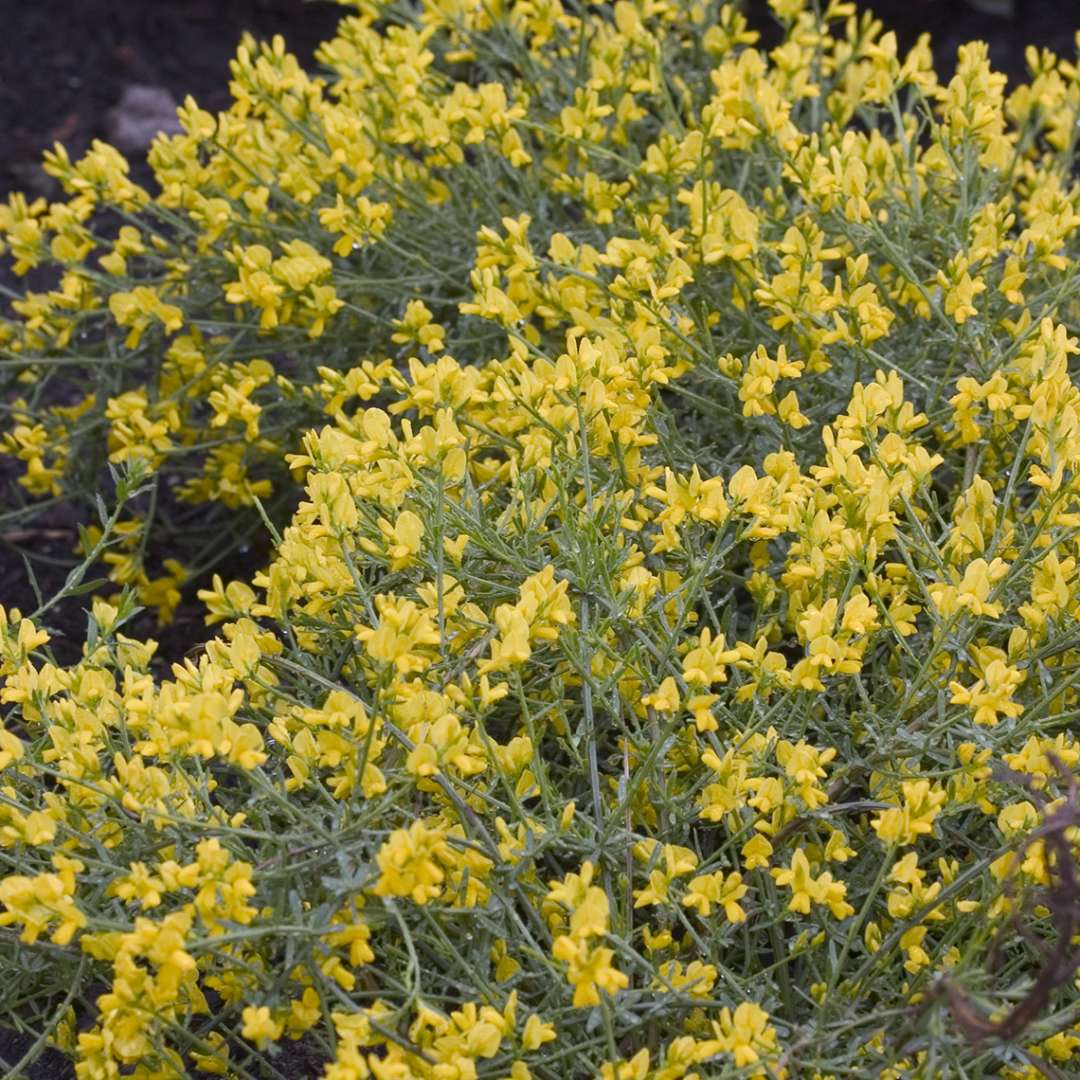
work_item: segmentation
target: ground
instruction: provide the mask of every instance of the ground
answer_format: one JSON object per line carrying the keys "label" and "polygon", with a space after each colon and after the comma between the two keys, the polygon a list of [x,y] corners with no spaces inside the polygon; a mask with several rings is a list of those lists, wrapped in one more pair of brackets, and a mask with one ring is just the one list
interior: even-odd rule
{"label": "ground", "polygon": [[6,144],[0,158],[0,193],[26,185],[43,149],[59,139],[75,154],[106,133],[106,112],[118,102],[128,84],[164,85],[178,102],[191,92],[204,107],[214,110],[228,105],[228,62],[244,29],[264,39],[281,32],[291,47],[308,63],[317,44],[331,36],[342,10],[337,4],[296,0],[0,0],[0,136]]}

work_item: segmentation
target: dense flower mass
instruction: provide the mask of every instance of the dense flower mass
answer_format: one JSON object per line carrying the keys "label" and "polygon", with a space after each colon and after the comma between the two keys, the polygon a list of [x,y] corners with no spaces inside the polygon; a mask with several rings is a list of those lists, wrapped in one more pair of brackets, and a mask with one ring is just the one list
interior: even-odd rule
{"label": "dense flower mass", "polygon": [[[960,48],[954,77],[939,81],[925,37],[911,52],[846,0],[770,0],[773,36],[763,41],[737,5],[688,0],[353,1],[312,75],[277,41],[238,48],[227,112],[182,107],[183,134],[153,144],[154,194],[101,142],[77,162],[58,147],[45,163],[68,197],[0,205],[0,240],[16,274],[54,275],[53,287],[18,295],[0,326],[3,449],[17,473],[3,518],[23,522],[63,499],[96,513],[63,589],[33,612],[0,609],[0,1010],[31,1038],[16,1074],[51,1045],[70,1057],[78,1079],[320,1076],[328,1080],[657,1080],[1066,1076],[1080,1068],[1080,737],[1080,397],[1079,66],[1029,49],[1030,83],[1007,90],[979,42]],[[198,594],[215,635],[168,668],[133,621],[141,605],[167,623],[186,590]],[[88,631],[76,661],[61,662],[51,614],[87,588]],[[272,555],[245,580],[222,580],[214,561],[258,530],[273,536]]]}

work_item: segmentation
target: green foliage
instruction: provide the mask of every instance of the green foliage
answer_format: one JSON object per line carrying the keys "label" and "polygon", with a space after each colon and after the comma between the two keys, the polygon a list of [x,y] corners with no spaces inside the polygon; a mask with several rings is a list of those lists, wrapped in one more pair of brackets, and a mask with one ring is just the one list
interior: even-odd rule
{"label": "green foliage", "polygon": [[[306,74],[280,43],[242,45],[233,69],[233,107],[215,118],[187,102],[183,135],[154,144],[158,195],[139,190],[112,149],[47,161],[70,198],[0,209],[0,232],[18,271],[58,265],[58,288],[17,299],[3,333],[6,447],[25,465],[9,522],[67,499],[93,513],[63,588],[28,615],[0,607],[0,957],[0,1009],[35,1038],[21,1069],[51,1043],[70,1055],[82,1080],[216,1073],[246,1078],[298,1075],[297,1045],[327,1080],[668,1080],[737,1077],[1051,1076],[1076,1064],[1077,839],[1080,393],[1074,375],[1080,189],[1074,180],[1080,77],[1074,63],[1030,52],[1031,83],[1007,94],[979,44],[963,47],[954,79],[938,83],[925,39],[905,58],[879,24],[844,4],[773,0],[783,42],[766,54],[734,5],[624,1],[617,4],[360,4],[318,55],[326,76]],[[169,619],[188,580],[218,633],[166,673],[131,622],[140,603]],[[48,624],[60,601],[88,593],[88,635],[75,662],[61,663]],[[210,576],[217,559],[265,528],[274,552],[248,581]]]}

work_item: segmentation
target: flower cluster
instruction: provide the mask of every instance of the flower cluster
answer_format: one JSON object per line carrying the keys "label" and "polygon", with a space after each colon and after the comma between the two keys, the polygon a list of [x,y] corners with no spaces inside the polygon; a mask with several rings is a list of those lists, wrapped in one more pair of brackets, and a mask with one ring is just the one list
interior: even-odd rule
{"label": "flower cluster", "polygon": [[[1075,936],[1080,568],[1080,273],[1080,66],[1031,50],[1031,82],[1007,93],[982,44],[964,46],[948,83],[935,76],[926,39],[902,56],[892,33],[845,1],[769,0],[780,43],[766,50],[738,5],[695,0],[350,2],[314,77],[283,46],[244,41],[232,66],[232,105],[214,117],[189,100],[149,156],[161,191],[143,191],[110,147],[46,159],[67,197],[0,206],[0,240],[17,274],[51,265],[56,287],[19,296],[1,325],[3,451],[21,464],[7,520],[27,519],[65,497],[90,510],[70,576],[32,612],[0,607],[0,1003],[35,1039],[21,1068],[50,1044],[71,1057],[78,1078],[302,1075],[338,1080],[702,1080],[706,1077],[1003,1076],[1023,1080],[1077,1069]],[[139,607],[168,622],[186,590],[204,604],[208,639],[165,657]],[[209,572],[260,530],[267,556],[240,581]],[[86,602],[86,639],[58,641],[52,615]]]}

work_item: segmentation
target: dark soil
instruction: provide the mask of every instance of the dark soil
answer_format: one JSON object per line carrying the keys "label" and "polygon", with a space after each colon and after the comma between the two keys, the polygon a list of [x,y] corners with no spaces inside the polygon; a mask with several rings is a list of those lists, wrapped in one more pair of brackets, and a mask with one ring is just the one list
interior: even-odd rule
{"label": "dark soil", "polygon": [[94,138],[106,136],[106,114],[129,84],[165,86],[179,103],[190,93],[211,112],[228,106],[228,63],[244,30],[266,40],[279,32],[304,62],[309,62],[318,43],[329,38],[344,10],[336,4],[298,0],[0,0],[0,141],[0,197],[8,190],[36,185],[35,171],[42,150],[61,140],[75,158]]}
{"label": "dark soil", "polygon": [[1074,37],[1080,26],[1080,2],[1076,0],[867,0],[860,0],[857,7],[871,10],[881,19],[886,29],[895,29],[901,49],[911,47],[922,32],[930,33],[938,74],[944,78],[955,66],[957,48],[968,41],[982,40],[988,43],[992,66],[1008,75],[1010,88],[1027,78],[1024,50],[1029,45],[1052,49],[1059,57],[1075,59]]}

